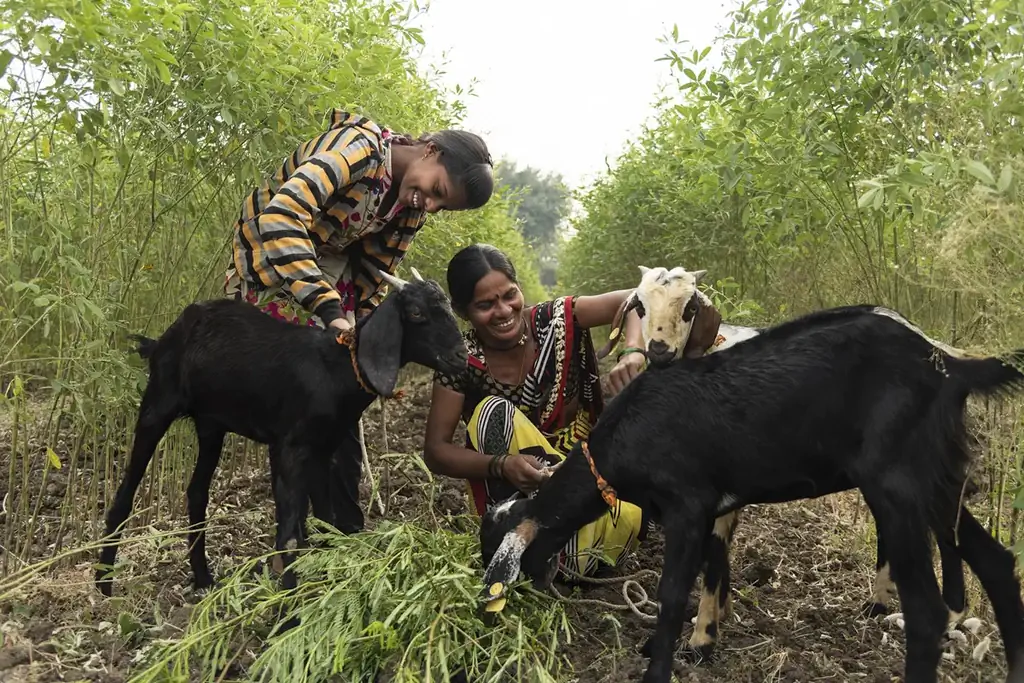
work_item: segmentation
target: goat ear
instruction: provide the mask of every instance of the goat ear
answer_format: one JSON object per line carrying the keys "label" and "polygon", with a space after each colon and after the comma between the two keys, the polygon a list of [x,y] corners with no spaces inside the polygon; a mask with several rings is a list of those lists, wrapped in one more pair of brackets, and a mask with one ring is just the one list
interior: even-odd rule
{"label": "goat ear", "polygon": [[611,330],[608,341],[603,348],[597,352],[597,359],[604,359],[611,351],[622,339],[622,329],[626,315],[637,306],[639,300],[635,292],[624,299],[614,317],[611,326]]}
{"label": "goat ear", "polygon": [[516,528],[506,534],[485,571],[483,598],[488,604],[488,611],[500,611],[504,606],[507,587],[516,581],[519,574],[522,555],[537,534],[537,525],[532,519],[526,518]]}
{"label": "goat ear", "polygon": [[717,337],[722,318],[720,314],[710,301],[698,296],[698,310],[694,318],[689,337],[683,351],[683,358],[697,358],[703,356],[714,343]]}
{"label": "goat ear", "polygon": [[384,397],[391,397],[398,380],[398,375],[401,365],[402,327],[401,316],[397,299],[390,295],[368,316],[358,330],[357,345],[357,361],[364,378],[375,392]]}
{"label": "goat ear", "polygon": [[706,269],[702,270],[694,271],[693,275],[695,279],[695,284],[699,284],[707,273]]}

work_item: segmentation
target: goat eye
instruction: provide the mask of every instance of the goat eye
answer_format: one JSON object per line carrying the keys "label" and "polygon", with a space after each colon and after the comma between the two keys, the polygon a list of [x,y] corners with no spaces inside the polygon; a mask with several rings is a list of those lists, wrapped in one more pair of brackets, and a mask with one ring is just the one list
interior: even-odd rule
{"label": "goat eye", "polygon": [[697,311],[697,303],[692,298],[687,304],[684,309],[682,317],[684,322],[689,322],[695,315]]}

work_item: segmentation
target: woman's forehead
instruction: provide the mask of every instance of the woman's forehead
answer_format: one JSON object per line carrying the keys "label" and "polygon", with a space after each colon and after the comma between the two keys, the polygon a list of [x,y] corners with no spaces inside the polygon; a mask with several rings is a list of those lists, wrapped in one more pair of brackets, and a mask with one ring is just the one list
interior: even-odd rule
{"label": "woman's forehead", "polygon": [[474,292],[474,299],[478,301],[496,298],[501,296],[510,289],[516,286],[505,274],[497,270],[492,270],[477,282]]}

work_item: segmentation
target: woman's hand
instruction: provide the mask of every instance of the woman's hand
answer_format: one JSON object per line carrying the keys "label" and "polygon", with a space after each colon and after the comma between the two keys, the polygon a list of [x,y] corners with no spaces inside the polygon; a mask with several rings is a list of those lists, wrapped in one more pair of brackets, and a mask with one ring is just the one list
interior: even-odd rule
{"label": "woman's hand", "polygon": [[618,364],[612,369],[609,375],[609,380],[611,395],[615,396],[624,389],[626,385],[638,376],[643,369],[646,362],[646,357],[642,352],[637,351],[624,354],[619,360]]}
{"label": "woman's hand", "polygon": [[331,321],[329,327],[339,332],[344,332],[352,329],[352,326],[345,317],[340,317]]}
{"label": "woman's hand", "polygon": [[532,455],[509,455],[503,462],[501,472],[503,478],[524,493],[528,494],[538,489],[541,483],[547,478],[541,470],[545,465]]}

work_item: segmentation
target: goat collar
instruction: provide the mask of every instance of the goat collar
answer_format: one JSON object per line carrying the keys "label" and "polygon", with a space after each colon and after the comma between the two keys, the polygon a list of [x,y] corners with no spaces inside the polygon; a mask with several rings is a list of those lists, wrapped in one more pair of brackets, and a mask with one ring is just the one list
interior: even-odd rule
{"label": "goat collar", "polygon": [[[371,395],[384,399],[364,378],[360,370],[357,357],[357,336],[354,329],[348,329],[338,333],[336,337],[337,343],[348,348],[355,377],[358,384],[362,390]],[[399,389],[390,397],[392,400],[402,398],[405,394]]]}
{"label": "goat collar", "polygon": [[602,497],[609,508],[615,508],[618,502],[617,494],[615,490],[598,472],[589,450],[588,443],[584,440],[582,443],[582,451],[597,482],[597,485]]}

